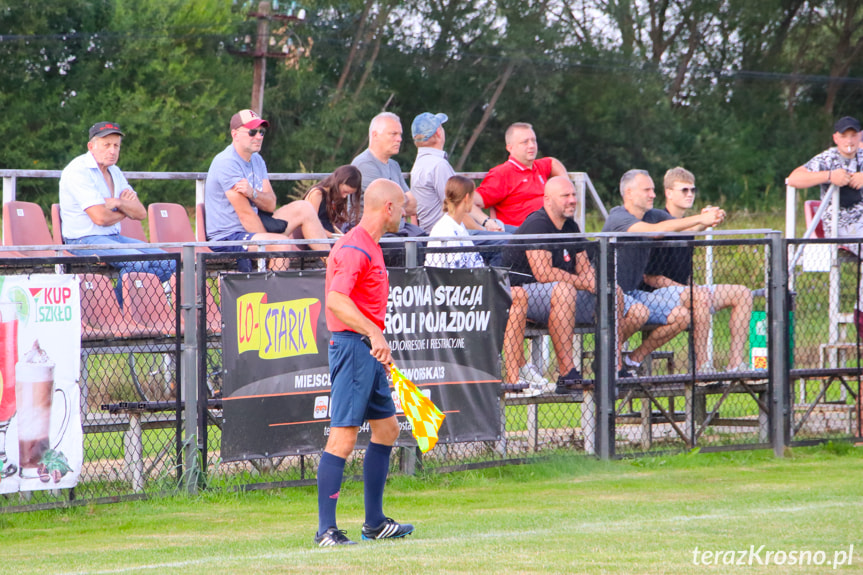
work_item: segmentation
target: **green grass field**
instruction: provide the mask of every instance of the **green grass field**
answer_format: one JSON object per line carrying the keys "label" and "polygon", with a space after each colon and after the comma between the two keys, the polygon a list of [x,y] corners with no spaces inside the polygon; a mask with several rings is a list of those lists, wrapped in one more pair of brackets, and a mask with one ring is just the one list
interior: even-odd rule
{"label": "green grass field", "polygon": [[[193,574],[250,573],[620,573],[826,573],[834,570],[833,561],[847,555],[841,573],[863,573],[863,481],[863,450],[843,443],[795,450],[780,460],[767,451],[704,454],[608,462],[572,456],[528,465],[459,473],[391,479],[386,498],[387,512],[399,520],[415,522],[418,530],[406,540],[364,543],[350,548],[318,549],[310,542],[316,526],[316,494],[312,487],[245,493],[220,493],[0,516],[1,573],[184,573]],[[362,485],[349,481],[342,490],[340,526],[356,539],[362,519]],[[769,551],[783,557],[810,557],[823,565],[759,565]],[[715,561],[703,551],[723,551],[718,565],[694,564]],[[722,565],[730,552],[747,566]],[[746,556],[736,553],[761,548],[761,553]]]}

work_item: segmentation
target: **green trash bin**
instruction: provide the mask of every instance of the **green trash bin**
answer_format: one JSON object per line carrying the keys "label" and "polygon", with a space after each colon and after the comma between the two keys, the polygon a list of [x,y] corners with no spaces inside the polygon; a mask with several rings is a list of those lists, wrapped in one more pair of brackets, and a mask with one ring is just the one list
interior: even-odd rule
{"label": "green trash bin", "polygon": [[[768,340],[767,338],[769,326],[766,311],[753,311],[751,315],[749,333],[750,355],[750,364],[754,370],[764,369],[768,369]],[[794,342],[794,312],[792,307],[788,313],[789,346],[788,355],[788,360],[789,368],[793,368]]]}
{"label": "green trash bin", "polygon": [[762,311],[753,311],[751,315],[749,333],[750,355],[750,364],[753,369],[757,370],[761,369],[766,370],[768,367],[768,352],[767,345],[768,322],[766,312]]}

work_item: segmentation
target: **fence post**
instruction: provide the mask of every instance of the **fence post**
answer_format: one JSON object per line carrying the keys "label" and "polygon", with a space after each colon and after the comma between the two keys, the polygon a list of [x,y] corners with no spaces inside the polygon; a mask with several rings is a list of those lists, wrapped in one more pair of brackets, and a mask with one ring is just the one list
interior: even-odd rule
{"label": "fence post", "polygon": [[788,332],[790,326],[788,314],[788,277],[786,243],[778,231],[768,232],[770,241],[771,259],[768,305],[769,321],[769,372],[771,391],[771,428],[772,442],[775,456],[782,457],[789,440],[791,415],[789,389],[789,365],[788,358],[790,353]]}
{"label": "fence post", "polygon": [[[415,475],[418,461],[420,461],[421,453],[418,447],[401,447],[400,472],[409,475]],[[410,238],[407,238],[404,245],[405,251],[405,268],[417,268],[418,256],[417,242]]]}
{"label": "fence post", "polygon": [[[17,178],[14,176],[5,176],[3,179],[3,183],[2,202],[4,205],[16,199],[16,182]],[[3,232],[3,245],[5,245],[5,229]]]}
{"label": "fence post", "polygon": [[183,246],[182,261],[182,307],[185,325],[184,336],[184,347],[182,355],[182,370],[184,403],[184,454],[186,489],[191,494],[197,493],[199,473],[202,465],[200,458],[201,449],[198,425],[197,332],[197,309],[195,263],[195,247],[187,245]]}
{"label": "fence post", "polygon": [[612,270],[612,256],[609,247],[609,238],[602,236],[599,240],[598,275],[596,287],[598,304],[597,315],[597,327],[598,331],[595,344],[596,369],[594,390],[596,399],[596,437],[597,453],[601,459],[607,460],[614,456],[614,438],[615,434],[614,409],[615,384],[614,377],[616,362],[615,356],[617,332],[613,315],[615,308],[616,292]]}

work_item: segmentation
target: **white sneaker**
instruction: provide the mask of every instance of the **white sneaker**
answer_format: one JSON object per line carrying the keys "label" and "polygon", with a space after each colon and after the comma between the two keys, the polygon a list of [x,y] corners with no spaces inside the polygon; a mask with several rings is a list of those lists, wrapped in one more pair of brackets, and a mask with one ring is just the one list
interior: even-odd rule
{"label": "white sneaker", "polygon": [[733,373],[734,372],[746,372],[751,370],[749,365],[748,362],[744,361],[737,366],[732,368],[728,368],[728,371]]}
{"label": "white sneaker", "polygon": [[546,381],[543,383],[538,384],[536,383],[530,383],[530,389],[538,391],[538,394],[553,394],[556,389],[556,384],[550,381]]}
{"label": "white sneaker", "polygon": [[533,397],[541,394],[542,391],[534,387],[528,382],[520,378],[518,382],[520,384],[526,384],[529,386],[524,389],[517,391],[510,391],[505,393],[505,398],[510,399],[514,398],[518,398]]}
{"label": "white sneaker", "polygon": [[536,366],[528,362],[519,370],[519,379],[530,383],[532,387],[545,385],[549,382],[542,374]]}
{"label": "white sneaker", "polygon": [[703,375],[712,375],[717,373],[719,371],[713,366],[712,362],[706,362],[698,367],[697,373]]}

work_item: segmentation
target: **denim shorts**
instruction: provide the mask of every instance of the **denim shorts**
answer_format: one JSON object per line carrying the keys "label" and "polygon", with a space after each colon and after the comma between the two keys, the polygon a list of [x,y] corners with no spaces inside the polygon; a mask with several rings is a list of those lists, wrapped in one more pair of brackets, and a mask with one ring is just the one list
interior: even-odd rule
{"label": "denim shorts", "polygon": [[637,290],[630,291],[627,295],[631,296],[634,300],[644,304],[648,309],[650,313],[647,324],[663,325],[667,323],[667,319],[673,309],[681,304],[681,295],[686,288],[683,286],[672,286],[658,289],[652,292]]}
{"label": "denim shorts", "polygon": [[331,427],[350,427],[361,426],[364,421],[385,419],[396,414],[395,406],[384,366],[371,355],[369,348],[361,339],[361,335],[351,331],[333,332],[329,345],[328,354],[330,370],[331,390]]}
{"label": "denim shorts", "polygon": [[[249,241],[255,234],[247,232],[235,232],[226,237],[211,241]],[[225,252],[229,253],[238,252],[248,252],[248,246],[236,245],[228,246],[211,246],[211,250],[215,252]],[[237,258],[237,270],[243,273],[248,273],[252,272],[252,260],[245,258]]]}

